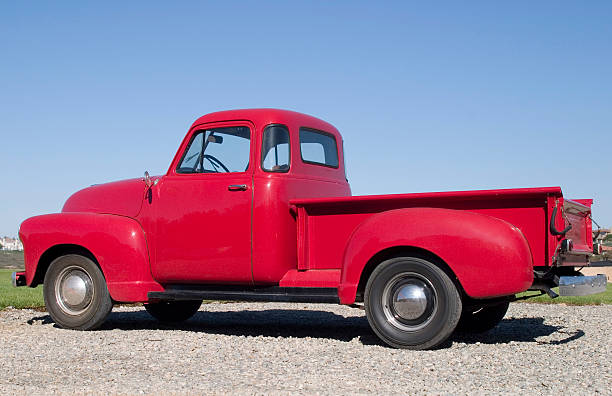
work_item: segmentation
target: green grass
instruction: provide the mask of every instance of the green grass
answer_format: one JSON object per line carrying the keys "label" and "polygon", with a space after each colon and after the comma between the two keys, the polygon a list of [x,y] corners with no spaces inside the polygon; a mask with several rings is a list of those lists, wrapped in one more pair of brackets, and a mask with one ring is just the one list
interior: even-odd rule
{"label": "green grass", "polygon": [[44,303],[42,293],[42,287],[38,286],[37,288],[21,287],[16,288],[12,286],[11,279],[11,275],[14,270],[6,269],[0,269],[0,310],[2,310],[9,306],[16,308],[44,308]]}
{"label": "green grass", "polygon": [[[608,305],[612,304],[612,284],[608,284],[605,292],[597,294],[577,297],[560,297],[552,299],[546,295],[536,297],[525,300],[523,302],[535,303],[552,304],[582,305],[600,305],[604,304]],[[517,297],[528,295],[537,295],[537,292],[525,292],[517,295]],[[558,293],[558,288],[554,288],[553,290]]]}

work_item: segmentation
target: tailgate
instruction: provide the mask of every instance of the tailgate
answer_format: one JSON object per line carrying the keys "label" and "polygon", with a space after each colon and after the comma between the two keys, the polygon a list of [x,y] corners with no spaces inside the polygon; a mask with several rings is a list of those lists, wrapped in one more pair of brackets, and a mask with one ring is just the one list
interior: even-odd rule
{"label": "tailgate", "polygon": [[588,260],[593,252],[593,242],[592,229],[591,210],[592,200],[575,200],[565,199],[563,205],[563,209],[555,222],[559,231],[568,226],[572,227],[564,234],[555,236],[559,242],[566,239],[572,242],[568,245],[560,244],[561,250],[559,265],[575,265],[579,266],[588,265]]}

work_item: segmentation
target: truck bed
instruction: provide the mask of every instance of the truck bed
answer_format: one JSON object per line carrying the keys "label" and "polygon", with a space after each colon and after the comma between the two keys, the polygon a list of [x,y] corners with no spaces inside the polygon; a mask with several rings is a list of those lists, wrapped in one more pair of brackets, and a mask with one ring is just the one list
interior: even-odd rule
{"label": "truck bed", "polygon": [[[309,275],[311,279],[338,279],[343,260],[344,250],[351,235],[358,226],[372,214],[396,209],[420,207],[449,209],[479,213],[501,219],[517,227],[527,239],[532,254],[534,267],[543,267],[551,265],[560,238],[551,233],[549,225],[555,205],[564,206],[561,188],[556,187],[445,192],[320,198],[291,200],[290,203],[297,217],[298,233],[297,248],[298,256],[297,271],[315,272]],[[589,250],[590,223],[584,220],[590,213],[590,208],[582,203],[567,200],[566,205],[571,205],[573,212],[567,216],[572,216],[573,229],[572,236],[575,240],[577,249]],[[566,227],[562,215],[558,215],[555,223],[560,230]],[[297,286],[296,274],[284,278],[295,280],[290,283]],[[313,274],[323,270],[318,277]]]}

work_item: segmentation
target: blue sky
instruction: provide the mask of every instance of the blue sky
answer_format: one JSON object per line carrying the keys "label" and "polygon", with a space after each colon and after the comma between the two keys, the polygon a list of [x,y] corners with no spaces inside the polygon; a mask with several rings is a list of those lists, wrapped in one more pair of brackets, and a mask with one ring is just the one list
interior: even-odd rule
{"label": "blue sky", "polygon": [[106,2],[90,5],[79,2],[42,3],[0,2],[0,167],[3,180],[0,189],[0,235],[16,236],[20,222],[29,216],[59,211],[68,195],[90,184],[141,176],[145,169],[154,174],[164,173],[189,124],[200,115],[218,110],[251,107],[278,107],[313,114],[337,126],[344,135],[349,178],[354,194],[368,194],[561,185],[566,197],[595,198],[594,216],[602,226],[612,224],[612,2],[441,2],[436,4],[405,2]]}

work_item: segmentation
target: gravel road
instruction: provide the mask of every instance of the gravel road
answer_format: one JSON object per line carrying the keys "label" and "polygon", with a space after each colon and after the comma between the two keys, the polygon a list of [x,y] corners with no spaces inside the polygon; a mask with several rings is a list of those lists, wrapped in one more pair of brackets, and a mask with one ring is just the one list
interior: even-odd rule
{"label": "gravel road", "polygon": [[250,394],[489,394],[508,393],[537,394],[612,394],[612,333],[610,329],[612,306],[571,307],[528,304],[512,304],[506,318],[493,331],[477,337],[457,335],[441,349],[432,351],[395,350],[381,345],[369,328],[362,310],[335,305],[214,303],[203,305],[198,314],[182,325],[174,328],[158,324],[140,307],[121,307],[115,309],[101,330],[88,332],[57,329],[46,313],[27,310],[7,310],[0,313],[0,394],[88,393],[93,394],[225,394],[229,393]]}

